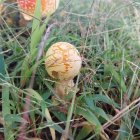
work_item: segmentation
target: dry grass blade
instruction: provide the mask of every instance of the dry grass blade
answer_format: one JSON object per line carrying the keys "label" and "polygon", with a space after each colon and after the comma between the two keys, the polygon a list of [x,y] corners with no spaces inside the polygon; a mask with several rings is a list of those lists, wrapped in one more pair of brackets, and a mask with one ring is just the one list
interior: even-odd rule
{"label": "dry grass blade", "polygon": [[139,98],[135,100],[130,104],[123,109],[116,115],[110,120],[106,123],[103,125],[103,129],[105,129],[109,127],[109,126],[113,124],[118,120],[124,116],[127,112],[132,110],[139,106],[140,106],[140,98]]}

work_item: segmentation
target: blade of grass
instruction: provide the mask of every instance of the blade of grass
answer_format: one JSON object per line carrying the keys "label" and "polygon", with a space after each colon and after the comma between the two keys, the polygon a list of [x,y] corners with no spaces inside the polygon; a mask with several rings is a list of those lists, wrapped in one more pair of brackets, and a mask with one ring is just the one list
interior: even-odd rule
{"label": "blade of grass", "polygon": [[[52,123],[52,119],[49,111],[48,109],[44,103],[45,101],[42,99],[42,97],[35,91],[33,89],[26,89],[30,94],[33,95],[39,102],[42,102],[41,104],[41,106],[47,120],[48,121],[48,123]],[[55,137],[55,130],[54,129],[50,127],[50,130],[52,137],[53,140],[56,140],[56,137]],[[42,101],[43,101],[43,102]]]}
{"label": "blade of grass", "polygon": [[79,76],[78,76],[75,88],[73,92],[74,92],[71,105],[68,111],[67,121],[65,129],[63,133],[62,132],[61,140],[66,140],[69,136],[69,129],[72,116],[74,109],[74,105],[76,96],[76,92],[79,79]]}
{"label": "blade of grass", "polygon": [[130,103],[130,104],[123,109],[116,115],[110,120],[103,125],[103,129],[105,129],[109,127],[109,126],[113,124],[118,120],[124,116],[124,115],[137,107],[139,107],[140,105],[140,96],[139,98]]}
{"label": "blade of grass", "polygon": [[5,122],[7,121],[5,121],[5,117],[10,114],[11,114],[10,110],[10,106],[9,93],[9,89],[10,91],[9,87],[5,86],[3,86],[2,89],[2,103],[3,101],[2,106],[2,113],[4,120],[4,134],[5,140],[14,140],[14,138],[12,130],[10,128],[11,124],[10,121]]}
{"label": "blade of grass", "polygon": [[38,0],[36,2],[35,10],[34,14],[35,18],[33,19],[32,28],[31,38],[30,51],[32,54],[34,52],[38,43],[40,39],[39,37],[40,33],[39,28],[41,20],[41,14],[39,8],[40,10],[41,4],[40,6],[40,1]]}
{"label": "blade of grass", "polygon": [[[14,140],[14,138],[12,130],[10,129],[11,123],[10,121],[6,121],[5,118],[6,116],[11,114],[10,107],[9,90],[10,92],[9,86],[8,88],[5,84],[5,86],[2,86],[2,115],[4,119],[4,136],[6,140]],[[1,80],[5,80],[5,78],[4,78],[6,74],[5,69],[5,64],[3,55],[1,54],[2,50],[1,48],[0,51],[0,78]]]}
{"label": "blade of grass", "polygon": [[87,124],[84,125],[78,134],[76,138],[76,140],[82,140],[86,138],[94,129],[91,125],[87,123]]}
{"label": "blade of grass", "polygon": [[117,83],[120,87],[120,90],[122,90],[124,95],[125,92],[126,94],[126,88],[124,79],[116,72],[111,63],[107,68],[109,69],[113,76],[113,77]]}
{"label": "blade of grass", "polygon": [[0,49],[0,79],[4,79],[5,71],[4,60],[1,48]]}
{"label": "blade of grass", "polygon": [[41,21],[41,14],[39,10],[37,9],[40,9],[40,1],[37,1],[36,7],[35,14],[34,14],[36,18],[34,18],[32,26],[31,40],[30,49],[31,56],[36,52],[38,44],[40,40],[41,39],[44,32],[47,24],[49,20],[49,18],[48,16],[40,27]]}

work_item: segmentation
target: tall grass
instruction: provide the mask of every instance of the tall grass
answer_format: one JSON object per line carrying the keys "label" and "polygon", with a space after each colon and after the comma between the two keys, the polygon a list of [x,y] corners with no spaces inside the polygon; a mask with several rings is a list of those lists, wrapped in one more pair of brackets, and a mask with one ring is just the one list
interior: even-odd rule
{"label": "tall grass", "polygon": [[[1,121],[3,119],[0,133],[1,137],[6,136],[3,139],[9,140],[16,139],[20,131],[21,123],[26,123],[24,139],[36,137],[44,140],[59,139],[65,136],[72,140],[95,140],[99,139],[106,140],[110,139],[115,140],[136,140],[140,139],[140,113],[139,109],[140,91],[140,13],[140,5],[139,1],[125,0],[126,1],[104,0],[99,1],[85,0],[78,0],[62,1],[57,12],[44,22],[39,17],[38,12],[35,13],[36,18],[31,22],[25,22],[20,16],[20,21],[16,20],[16,25],[14,19],[18,17],[18,10],[16,5],[10,4],[6,1],[5,3],[6,7],[0,17],[0,87],[2,112]],[[53,86],[56,81],[48,76],[44,66],[44,55],[37,61],[36,60],[39,45],[47,28],[54,23],[58,23],[50,31],[49,36],[45,42],[44,49],[44,54],[50,46],[52,44],[59,41],[65,41],[74,44],[79,51],[83,60],[81,72],[75,79],[77,89],[66,96],[65,101],[55,97]],[[24,110],[27,94],[30,98],[30,107],[25,113]],[[32,73],[35,72],[35,78],[32,87],[29,87]],[[26,121],[22,115],[28,113],[29,117]]]}

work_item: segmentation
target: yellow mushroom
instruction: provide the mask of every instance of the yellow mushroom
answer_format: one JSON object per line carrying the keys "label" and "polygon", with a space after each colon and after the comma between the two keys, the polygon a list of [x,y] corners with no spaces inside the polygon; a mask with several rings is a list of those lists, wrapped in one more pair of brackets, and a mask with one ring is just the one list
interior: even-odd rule
{"label": "yellow mushroom", "polygon": [[57,80],[57,82],[55,85],[55,91],[57,95],[61,98],[64,98],[65,94],[67,93],[68,89],[72,88],[74,85],[73,79],[79,72],[81,67],[82,61],[80,55],[78,51],[74,46],[69,43],[65,42],[59,42],[54,44],[48,49],[48,50],[46,54],[45,61],[45,66],[48,73],[51,77]]}

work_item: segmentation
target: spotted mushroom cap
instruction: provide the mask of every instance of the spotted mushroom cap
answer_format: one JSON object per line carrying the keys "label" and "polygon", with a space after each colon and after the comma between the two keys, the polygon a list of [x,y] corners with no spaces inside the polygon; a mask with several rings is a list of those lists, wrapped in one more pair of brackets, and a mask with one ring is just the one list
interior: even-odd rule
{"label": "spotted mushroom cap", "polygon": [[81,67],[82,61],[79,53],[77,49],[72,45],[66,42],[59,42],[54,44],[48,49],[48,50],[46,54],[45,61],[45,66],[47,71],[49,75],[55,79],[60,80],[60,81],[73,79],[79,72]]}
{"label": "spotted mushroom cap", "polygon": [[[25,20],[32,20],[34,14],[36,3],[37,0],[17,0],[18,6],[21,11],[22,14]],[[50,15],[55,12],[55,11],[58,7],[59,3],[59,0],[41,0],[41,7],[40,12],[41,10],[41,16],[46,16]]]}

